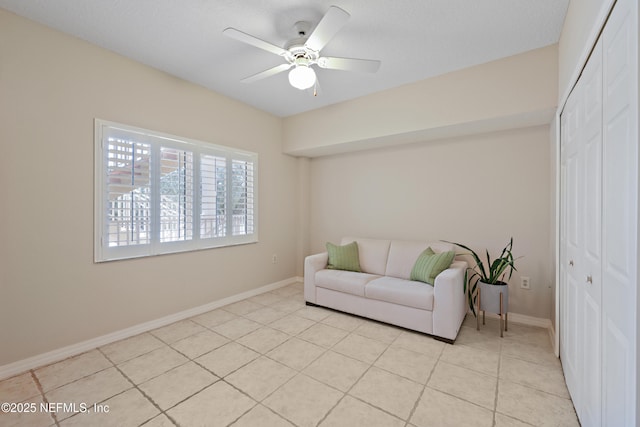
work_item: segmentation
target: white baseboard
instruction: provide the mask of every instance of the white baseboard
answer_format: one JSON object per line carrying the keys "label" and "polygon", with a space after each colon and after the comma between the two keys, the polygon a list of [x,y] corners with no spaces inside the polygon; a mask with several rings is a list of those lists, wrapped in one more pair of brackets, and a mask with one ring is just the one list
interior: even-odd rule
{"label": "white baseboard", "polygon": [[551,343],[555,356],[559,358],[559,350],[556,344],[555,330],[551,325],[548,330]]}
{"label": "white baseboard", "polygon": [[107,344],[117,341],[204,313],[241,300],[286,286],[290,284],[303,281],[303,277],[294,277],[273,283],[200,306],[186,310],[144,323],[68,346],[4,365],[0,366],[0,380],[25,372],[29,370],[60,361]]}
{"label": "white baseboard", "polygon": [[[508,319],[509,323],[515,323],[522,324],[530,326],[539,327],[547,329],[552,347],[554,348],[554,353],[558,356],[557,352],[555,349],[555,333],[550,319],[540,318],[535,317],[511,312],[508,312]],[[486,317],[491,318],[498,319],[499,315],[497,314],[486,312]]]}
{"label": "white baseboard", "polygon": [[[508,319],[509,323],[517,323],[532,326],[544,328],[551,328],[551,319],[539,318],[522,314],[510,312],[508,314]],[[486,317],[491,318],[498,319],[499,315],[497,314],[486,312]]]}

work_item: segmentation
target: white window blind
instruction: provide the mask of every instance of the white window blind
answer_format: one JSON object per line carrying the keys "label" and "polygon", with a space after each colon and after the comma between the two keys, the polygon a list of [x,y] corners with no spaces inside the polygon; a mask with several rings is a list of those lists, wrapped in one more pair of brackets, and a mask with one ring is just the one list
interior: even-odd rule
{"label": "white window blind", "polygon": [[254,206],[254,179],[253,166],[252,162],[233,160],[232,162],[231,189],[233,218],[232,227],[234,235],[245,235],[253,233],[254,219],[253,204]]}
{"label": "white window blind", "polygon": [[159,133],[96,119],[95,202],[95,258],[96,262],[257,242],[257,154],[231,148]]}
{"label": "white window blind", "polygon": [[150,145],[110,136],[107,141],[106,148],[106,197],[107,201],[106,224],[106,238],[108,246],[124,246],[144,244],[150,244],[149,234],[151,215],[150,195],[151,191]]}
{"label": "white window blind", "polygon": [[208,238],[225,237],[227,229],[226,223],[227,189],[227,162],[224,157],[202,154],[200,163],[201,189],[200,220],[200,238]]}
{"label": "white window blind", "polygon": [[184,241],[193,239],[194,193],[193,152],[165,147],[160,147],[160,184],[159,188],[160,194],[160,242]]}

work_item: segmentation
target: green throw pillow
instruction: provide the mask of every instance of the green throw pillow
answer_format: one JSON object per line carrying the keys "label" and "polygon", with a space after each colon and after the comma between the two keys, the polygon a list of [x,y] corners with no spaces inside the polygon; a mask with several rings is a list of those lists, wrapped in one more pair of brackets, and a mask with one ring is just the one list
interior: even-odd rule
{"label": "green throw pillow", "polygon": [[342,246],[338,246],[328,242],[326,246],[328,253],[328,263],[327,268],[330,269],[345,270],[350,271],[361,272],[359,261],[358,245],[355,241],[353,242]]}
{"label": "green throw pillow", "polygon": [[434,285],[435,277],[450,266],[455,256],[455,252],[451,251],[439,253],[436,254],[429,246],[417,259],[411,272],[410,278],[411,280],[424,282],[431,285]]}

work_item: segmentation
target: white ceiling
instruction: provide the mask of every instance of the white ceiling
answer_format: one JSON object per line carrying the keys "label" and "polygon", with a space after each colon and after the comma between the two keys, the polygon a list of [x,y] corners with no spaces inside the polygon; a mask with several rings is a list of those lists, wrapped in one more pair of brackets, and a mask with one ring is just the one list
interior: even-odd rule
{"label": "white ceiling", "polygon": [[[148,65],[282,117],[310,110],[555,43],[559,38],[569,0],[207,0],[0,0],[0,7],[75,36]],[[315,97],[308,91],[300,91],[288,85],[287,72],[250,84],[241,83],[240,79],[280,64],[283,58],[221,35],[224,28],[233,27],[280,46],[295,37],[294,24],[298,21],[310,21],[314,27],[331,5],[339,6],[351,14],[351,18],[322,51],[325,56],[350,57],[382,60],[382,65],[376,74],[316,69],[320,86],[319,94]]]}

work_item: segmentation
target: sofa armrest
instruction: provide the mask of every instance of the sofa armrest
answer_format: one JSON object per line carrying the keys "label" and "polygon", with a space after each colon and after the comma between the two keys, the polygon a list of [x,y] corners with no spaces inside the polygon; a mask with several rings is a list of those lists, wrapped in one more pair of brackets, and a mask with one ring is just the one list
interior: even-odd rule
{"label": "sofa armrest", "polygon": [[467,299],[464,290],[464,278],[467,267],[467,263],[463,261],[454,261],[449,268],[438,275],[435,280],[434,289],[433,326],[433,334],[440,337],[455,340],[461,325],[467,312]]}
{"label": "sofa armrest", "polygon": [[304,263],[304,297],[306,302],[316,303],[315,276],[318,271],[326,268],[328,261],[328,252],[324,252],[318,254],[307,256]]}

